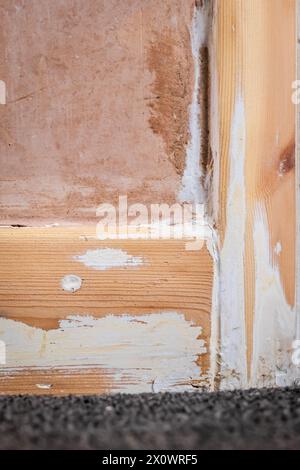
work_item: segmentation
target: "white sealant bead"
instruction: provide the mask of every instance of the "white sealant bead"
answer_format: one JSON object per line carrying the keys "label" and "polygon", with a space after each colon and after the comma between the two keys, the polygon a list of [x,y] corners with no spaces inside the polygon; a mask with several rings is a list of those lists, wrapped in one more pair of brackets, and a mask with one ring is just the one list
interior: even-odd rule
{"label": "white sealant bead", "polygon": [[71,274],[64,276],[61,280],[61,285],[62,289],[68,292],[74,292],[80,289],[82,284],[82,280],[79,276]]}

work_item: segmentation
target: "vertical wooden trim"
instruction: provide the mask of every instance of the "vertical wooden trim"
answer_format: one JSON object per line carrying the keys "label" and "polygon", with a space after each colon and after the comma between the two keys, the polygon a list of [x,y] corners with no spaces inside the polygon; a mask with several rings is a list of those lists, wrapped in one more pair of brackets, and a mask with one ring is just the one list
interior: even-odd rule
{"label": "vertical wooden trim", "polygon": [[295,238],[296,228],[295,205],[295,107],[292,102],[292,84],[295,79],[295,30],[296,0],[216,0],[214,5],[215,53],[217,91],[213,97],[213,108],[217,110],[218,141],[217,155],[219,171],[218,178],[218,188],[219,200],[216,221],[220,237],[220,339],[222,359],[221,371],[221,384],[223,388],[244,387],[250,384],[261,386],[287,383],[292,380],[291,371],[291,348],[294,332],[295,313],[294,309],[295,287]]}
{"label": "vertical wooden trim", "polygon": [[[300,103],[296,104],[297,108],[296,117],[296,158],[295,162],[296,174],[296,218],[297,222],[296,245],[296,294],[296,328],[295,339],[300,341],[300,212],[299,214],[300,208],[300,151]],[[296,9],[296,25],[297,29],[296,34],[297,48],[296,52],[297,60],[297,80],[300,81],[300,0],[297,0]]]}

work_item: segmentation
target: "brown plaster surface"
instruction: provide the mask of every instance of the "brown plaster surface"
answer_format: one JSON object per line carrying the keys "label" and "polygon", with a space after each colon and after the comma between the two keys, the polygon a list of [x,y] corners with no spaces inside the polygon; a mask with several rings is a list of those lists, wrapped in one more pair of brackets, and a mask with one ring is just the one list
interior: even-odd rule
{"label": "brown plaster surface", "polygon": [[95,219],[95,209],[101,202],[116,202],[118,195],[127,195],[130,202],[175,202],[184,165],[185,148],[188,138],[187,118],[193,83],[193,67],[189,42],[189,32],[194,0],[0,0],[1,29],[0,34],[0,79],[5,81],[7,89],[7,104],[0,106],[1,224],[86,221]]}

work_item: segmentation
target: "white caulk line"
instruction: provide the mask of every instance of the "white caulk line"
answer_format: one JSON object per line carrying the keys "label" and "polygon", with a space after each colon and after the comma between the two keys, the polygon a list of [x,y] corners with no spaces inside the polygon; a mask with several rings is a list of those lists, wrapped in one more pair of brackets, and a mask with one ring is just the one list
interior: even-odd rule
{"label": "white caulk line", "polygon": [[190,34],[193,59],[194,59],[194,84],[189,116],[189,124],[190,140],[187,147],[186,154],[186,166],[182,180],[182,188],[179,195],[180,202],[200,203],[204,203],[204,192],[200,180],[202,173],[200,160],[201,146],[201,130],[199,121],[200,113],[199,94],[200,72],[200,57],[199,52],[201,47],[205,45],[207,40],[208,24],[208,8],[205,6],[201,7],[195,7]]}
{"label": "white caulk line", "polygon": [[212,206],[210,215],[214,221],[219,220],[219,216],[220,204],[219,199],[220,193],[219,189],[220,173],[220,163],[221,159],[219,154],[220,144],[220,131],[219,124],[220,120],[219,105],[219,77],[217,72],[218,68],[218,58],[217,43],[218,29],[215,21],[213,21],[213,26],[211,31],[211,35],[208,41],[210,62],[209,66],[210,82],[210,120],[209,124],[210,142],[213,164],[212,180],[209,187],[210,192],[209,197],[211,200]]}
{"label": "white caulk line", "polygon": [[220,256],[220,303],[221,367],[221,389],[244,388],[247,382],[246,338],[245,325],[244,274],[244,255],[246,211],[244,165],[246,137],[245,128],[245,112],[243,99],[240,92],[236,97],[232,121],[230,147],[229,152],[230,172],[228,186],[226,219],[227,223],[225,237]]}
{"label": "white caulk line", "polygon": [[105,248],[103,249],[87,250],[85,254],[81,255],[74,256],[73,259],[82,263],[86,266],[98,270],[104,270],[121,267],[137,267],[143,265],[144,261],[142,257],[130,255],[125,251],[121,249]]}

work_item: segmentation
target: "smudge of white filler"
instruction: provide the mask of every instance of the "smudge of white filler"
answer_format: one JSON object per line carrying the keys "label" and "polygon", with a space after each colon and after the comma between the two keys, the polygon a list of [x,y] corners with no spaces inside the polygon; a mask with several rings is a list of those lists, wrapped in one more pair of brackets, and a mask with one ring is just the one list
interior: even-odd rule
{"label": "smudge of white filler", "polygon": [[281,386],[292,385],[294,380],[291,356],[291,349],[294,337],[295,323],[295,311],[287,302],[282,284],[278,265],[271,252],[267,215],[263,205],[256,208],[253,234],[255,257],[255,310],[253,339],[253,352],[251,385],[258,387],[272,386],[276,385]]}
{"label": "smudge of white filler", "polygon": [[227,199],[227,223],[225,236],[220,255],[220,295],[219,299],[220,311],[221,361],[221,389],[245,388],[247,384],[246,335],[245,329],[244,294],[244,257],[246,210],[244,169],[246,136],[245,129],[245,112],[243,98],[239,92],[236,98],[232,121],[229,153],[230,169]]}
{"label": "smudge of white filler", "polygon": [[61,280],[61,288],[66,291],[69,292],[75,292],[81,288],[82,282],[81,278],[80,277],[76,275],[71,274],[64,276]]}
{"label": "smudge of white filler", "polygon": [[200,69],[200,48],[206,44],[208,29],[208,8],[204,6],[199,8],[195,8],[192,23],[190,34],[192,53],[194,61],[194,84],[192,98],[189,114],[189,124],[190,140],[187,147],[186,156],[186,166],[182,180],[182,188],[179,195],[180,202],[203,203],[205,199],[205,194],[201,186],[200,181],[202,174],[200,159],[201,149],[201,130],[199,121],[200,111],[199,97]]}
{"label": "smudge of white filler", "polygon": [[139,266],[143,264],[143,259],[142,257],[130,255],[125,251],[121,249],[103,248],[105,249],[88,250],[85,254],[81,255],[74,256],[74,260],[81,262],[86,266],[94,269],[101,270],[105,270],[113,268],[122,267],[134,267]]}
{"label": "smudge of white filler", "polygon": [[[46,331],[10,319],[0,318],[0,337],[7,343],[7,361],[2,370],[8,373],[21,368],[44,368],[74,369],[92,368],[107,369],[111,377],[113,392],[122,391],[138,393],[165,390],[191,390],[191,382],[201,380],[201,370],[197,362],[198,356],[207,352],[204,340],[200,339],[202,328],[185,319],[184,315],[176,312],[162,312],[162,313],[137,316],[122,315],[120,316],[110,315],[100,318],[89,316],[72,315],[60,321],[59,328]],[[101,379],[99,370],[99,385]]]}
{"label": "smudge of white filler", "polygon": [[282,251],[282,247],[280,242],[277,242],[274,249],[274,253],[279,256]]}
{"label": "smudge of white filler", "polygon": [[6,103],[6,85],[4,81],[2,80],[0,80],[0,103],[1,105],[5,105]]}
{"label": "smudge of white filler", "polygon": [[44,389],[48,390],[52,388],[52,384],[36,384],[36,387],[40,389]]}

